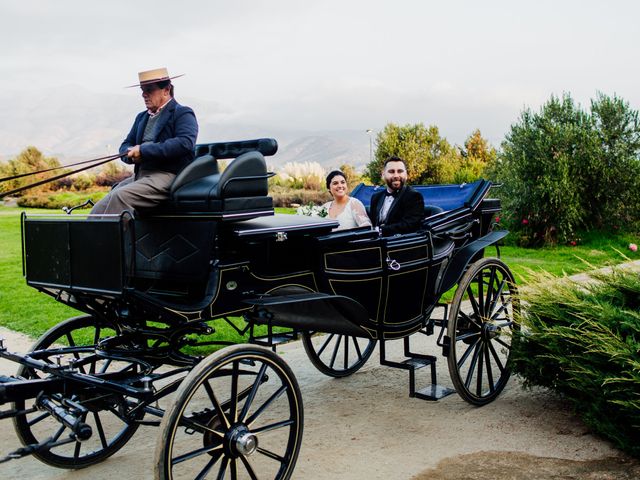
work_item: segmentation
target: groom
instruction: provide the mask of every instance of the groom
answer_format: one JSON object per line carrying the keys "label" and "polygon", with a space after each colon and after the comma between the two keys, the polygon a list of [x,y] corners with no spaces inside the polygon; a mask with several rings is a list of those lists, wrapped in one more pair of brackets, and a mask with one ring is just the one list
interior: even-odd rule
{"label": "groom", "polygon": [[411,187],[405,184],[407,180],[406,166],[403,158],[392,156],[385,160],[382,173],[382,177],[388,188],[373,195],[370,206],[370,216],[373,226],[379,230],[382,236],[389,236],[397,234],[415,232],[420,228],[424,215],[424,201],[422,195]]}

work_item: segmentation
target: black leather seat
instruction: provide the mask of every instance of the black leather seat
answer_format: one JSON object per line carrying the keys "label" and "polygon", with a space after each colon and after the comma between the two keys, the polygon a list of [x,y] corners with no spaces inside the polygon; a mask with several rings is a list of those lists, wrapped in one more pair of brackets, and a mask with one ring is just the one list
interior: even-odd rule
{"label": "black leather seat", "polygon": [[259,151],[250,151],[239,156],[220,174],[216,159],[211,155],[205,155],[196,159],[178,174],[170,189],[170,213],[213,216],[225,219],[243,219],[266,215],[273,215],[273,205],[272,198],[268,196],[268,178],[272,175],[267,172],[265,157]]}

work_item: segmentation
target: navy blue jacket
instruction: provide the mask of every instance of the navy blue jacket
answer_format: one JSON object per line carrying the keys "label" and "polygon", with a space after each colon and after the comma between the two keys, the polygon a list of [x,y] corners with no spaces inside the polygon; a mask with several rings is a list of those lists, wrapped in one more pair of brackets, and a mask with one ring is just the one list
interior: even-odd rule
{"label": "navy blue jacket", "polygon": [[379,226],[383,236],[388,236],[397,234],[414,232],[420,229],[422,221],[424,217],[424,200],[421,194],[409,186],[404,186],[399,192],[391,206],[384,224],[379,225],[378,219],[380,211],[384,202],[386,189],[375,194],[371,197],[370,210],[370,218],[374,227]]}
{"label": "navy blue jacket", "polygon": [[143,135],[149,116],[147,111],[140,112],[136,117],[131,130],[122,144],[119,151],[122,154],[126,153],[127,149],[136,145],[140,145],[141,163],[135,165],[136,173],[140,168],[147,170],[163,171],[177,173],[194,159],[194,152],[198,131],[198,124],[194,113],[191,108],[178,104],[176,100],[172,99],[161,112],[155,130],[154,141],[142,144]]}

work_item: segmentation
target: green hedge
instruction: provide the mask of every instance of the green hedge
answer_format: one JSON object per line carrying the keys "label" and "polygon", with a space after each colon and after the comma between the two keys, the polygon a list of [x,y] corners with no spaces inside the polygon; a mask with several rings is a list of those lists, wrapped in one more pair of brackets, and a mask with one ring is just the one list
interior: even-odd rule
{"label": "green hedge", "polygon": [[[95,203],[104,197],[108,193],[109,189],[95,189],[77,192],[69,191],[46,192],[30,195],[25,195],[19,198],[17,202],[18,206],[25,208],[61,209],[64,207],[73,207],[85,203],[89,198]],[[84,208],[90,208],[89,206]]]}
{"label": "green hedge", "polygon": [[598,283],[578,284],[567,279],[557,280],[547,277],[532,281],[523,298],[527,307],[520,320],[523,328],[513,341],[513,370],[524,377],[526,386],[537,385],[547,387],[563,395],[573,403],[576,411],[593,430],[605,436],[620,448],[640,458],[640,276],[636,273],[618,270],[612,273],[596,275]]}

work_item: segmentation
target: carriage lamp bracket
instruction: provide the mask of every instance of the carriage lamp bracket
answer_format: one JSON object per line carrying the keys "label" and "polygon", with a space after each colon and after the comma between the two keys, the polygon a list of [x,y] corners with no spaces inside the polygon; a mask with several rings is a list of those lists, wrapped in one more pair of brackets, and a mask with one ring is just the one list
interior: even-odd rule
{"label": "carriage lamp bracket", "polygon": [[92,199],[86,199],[88,200],[83,203],[72,207],[63,206],[62,209],[66,214],[71,215],[71,213],[75,210],[79,208],[82,208],[88,205],[92,206],[93,207],[95,205]]}

